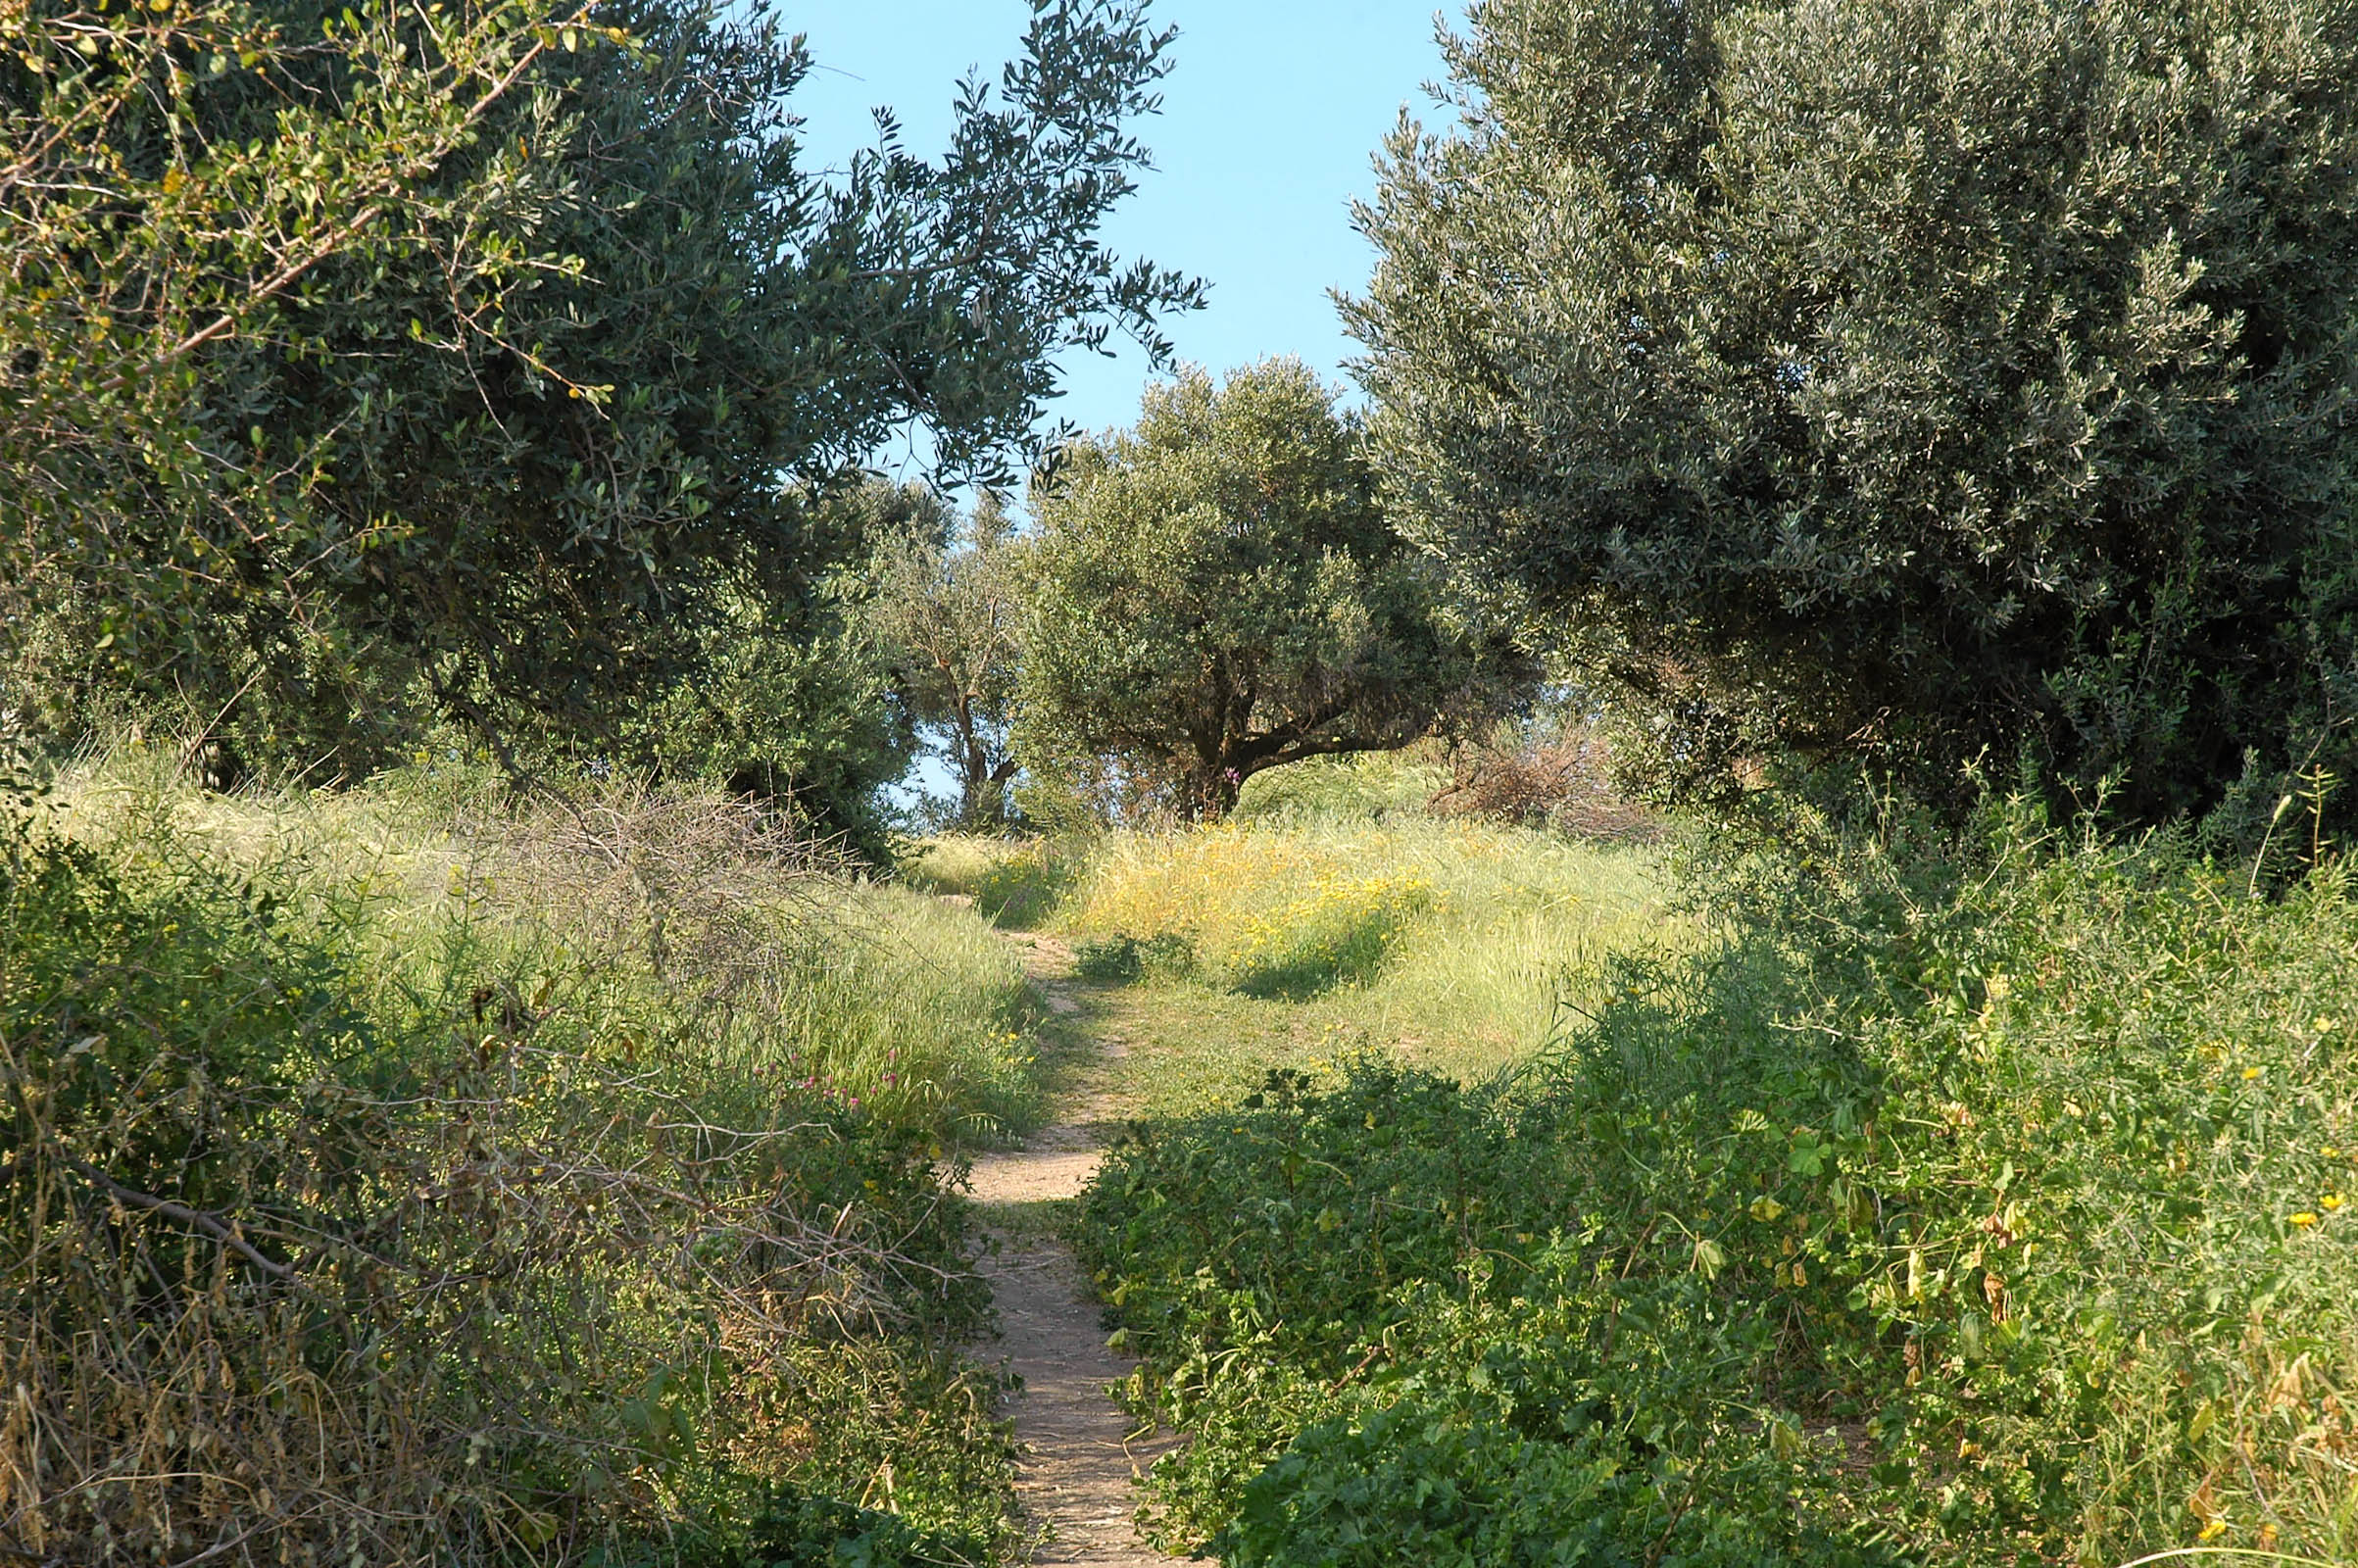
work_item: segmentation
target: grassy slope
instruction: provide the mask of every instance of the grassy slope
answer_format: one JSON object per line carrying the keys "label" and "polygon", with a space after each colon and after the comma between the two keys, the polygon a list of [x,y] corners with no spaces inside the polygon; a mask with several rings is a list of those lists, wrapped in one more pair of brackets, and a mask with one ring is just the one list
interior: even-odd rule
{"label": "grassy slope", "polygon": [[1119,835],[1093,842],[934,841],[910,870],[914,884],[969,896],[1006,925],[1051,929],[1081,945],[1085,958],[1123,936],[1145,944],[1137,981],[1105,989],[1108,1022],[1131,1046],[1121,1073],[1143,1109],[1189,1109],[1255,1085],[1268,1068],[1309,1065],[1371,1047],[1450,1076],[1477,1080],[1525,1059],[1599,1000],[1604,963],[1618,954],[1672,951],[1694,940],[1691,924],[1672,913],[1664,852],[1648,846],[1578,842],[1519,828],[1435,820],[1402,805],[1430,786],[1420,772],[1368,762],[1330,765],[1306,783],[1277,773],[1256,778],[1234,824],[1193,833]]}
{"label": "grassy slope", "polygon": [[[2358,1170],[2350,1042],[2358,1036],[2358,904],[2335,869],[2274,903],[2158,844],[2104,847],[2005,819],[1967,873],[1856,847],[1838,877],[1770,865],[1714,890],[1723,924],[1665,919],[1657,856],[1421,821],[1360,773],[1355,803],[1313,797],[1211,832],[1059,845],[943,844],[922,867],[1008,919],[1061,929],[1109,971],[1136,964],[1141,978],[1093,987],[1080,1027],[1131,1045],[1095,1082],[1149,1115],[1087,1200],[1076,1235],[1145,1368],[1130,1396],[1197,1436],[1154,1486],[1160,1529],[1237,1564],[1563,1563],[2113,1563],[2172,1547],[2282,1553],[2312,1564],[2358,1560]],[[1274,1066],[1310,1075],[1253,1094]]]}
{"label": "grassy slope", "polygon": [[1563,1052],[1501,1098],[1363,1063],[1299,1088],[1158,1123],[1118,1153],[1090,1199],[1078,1235],[1147,1369],[1134,1392],[1199,1440],[1158,1481],[1163,1527],[1239,1564],[1441,1562],[1679,1560],[1695,1564],[2061,1561],[2099,1564],[2194,1544],[2349,1562],[2358,1543],[2358,1252],[2350,1245],[2358,1145],[2358,906],[2337,869],[2273,903],[2160,847],[2055,843],[2015,824],[1969,878],[1864,855],[1838,884],[1789,874],[1737,898],[1725,944],[1627,967]]}
{"label": "grassy slope", "polygon": [[[193,1542],[262,1485],[285,1503],[258,1548],[302,1553],[312,1535],[366,1542],[374,1560],[574,1557],[602,1542],[623,1561],[666,1560],[674,1526],[720,1565],[761,1487],[778,1481],[893,1508],[974,1542],[999,1535],[1008,1472],[989,1379],[955,1353],[983,1305],[962,1273],[963,1216],[936,1183],[944,1145],[1019,1130],[1038,1110],[1030,996],[1006,947],[978,918],[912,892],[811,874],[726,802],[583,792],[578,811],[510,809],[481,778],[409,773],[339,793],[222,800],[176,785],[167,757],[129,749],[66,777],[58,803],[1,863],[0,1032],[33,1107],[1,1130],[29,1153],[4,1166],[12,1221],[50,1227],[11,1236],[9,1299],[54,1315],[8,1322],[14,1376],[82,1414],[0,1432],[9,1473],[72,1479],[80,1464],[134,1462],[157,1477],[146,1488],[0,1498],[0,1509],[36,1506],[51,1549],[138,1552],[159,1516]],[[167,1294],[129,1321],[108,1304],[123,1286],[70,1228],[88,1192],[84,1171],[250,1223],[301,1275],[286,1291]],[[186,1236],[154,1218],[127,1233],[139,1286],[176,1278]],[[241,1403],[181,1384],[187,1344],[231,1346]],[[327,1446],[351,1457],[335,1478],[281,1473],[256,1454]],[[40,1359],[39,1333],[98,1335],[114,1358]],[[140,1444],[79,1447],[116,1422],[140,1423]],[[368,1256],[338,1237],[401,1216]],[[868,1529],[819,1507],[817,1529]],[[344,1337],[378,1349],[345,1363]],[[319,1396],[283,1392],[322,1375]]]}
{"label": "grassy slope", "polygon": [[[568,984],[611,985],[602,1004],[617,1008],[652,976],[641,934],[649,899],[679,898],[708,947],[665,955],[675,968],[760,989],[761,1008],[743,1007],[718,1037],[722,1050],[774,1075],[792,1065],[829,1098],[965,1142],[1019,1132],[1040,1114],[1028,1041],[1036,1010],[1017,964],[982,920],[905,888],[743,863],[742,827],[712,801],[591,797],[583,823],[542,807],[521,822],[487,808],[499,786],[476,774],[392,774],[362,790],[261,797],[204,796],[171,785],[163,758],[124,754],[66,781],[64,823],[85,835],[109,835],[140,819],[218,870],[277,880],[341,932],[360,967],[385,995],[420,996],[440,985],[463,936],[530,949]],[[748,918],[717,922],[702,917],[730,905]]]}

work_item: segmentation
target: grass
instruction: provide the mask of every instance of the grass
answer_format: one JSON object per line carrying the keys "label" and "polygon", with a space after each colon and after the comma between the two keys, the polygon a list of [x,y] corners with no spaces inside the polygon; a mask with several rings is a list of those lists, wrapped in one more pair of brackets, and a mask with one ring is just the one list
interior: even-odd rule
{"label": "grass", "polygon": [[69,832],[101,839],[129,826],[170,841],[226,874],[265,877],[337,930],[360,969],[385,997],[419,994],[453,932],[496,930],[542,955],[561,983],[630,986],[662,967],[663,984],[704,985],[702,1026],[713,1026],[715,1046],[744,1069],[796,1078],[823,1099],[954,1141],[989,1143],[1030,1127],[1042,1110],[1031,1065],[1035,1004],[1016,961],[981,919],[911,890],[838,873],[732,805],[692,793],[670,797],[627,788],[586,795],[573,809],[543,803],[520,813],[502,802],[499,781],[467,770],[387,774],[367,789],[221,797],[174,787],[165,753],[124,749],[66,778],[59,820]]}
{"label": "grass", "polygon": [[1694,940],[1691,923],[1673,912],[1666,852],[1653,847],[1578,841],[1531,830],[1392,812],[1379,821],[1335,811],[1286,811],[1193,832],[1111,834],[1088,847],[953,838],[931,845],[910,873],[917,884],[947,890],[997,889],[1024,923],[1052,929],[1137,978],[1092,986],[1101,1023],[1130,1045],[1120,1076],[1142,1109],[1182,1111],[1252,1087],[1270,1066],[1302,1066],[1371,1047],[1455,1077],[1477,1080],[1527,1059],[1601,995],[1603,965],[1617,953],[1674,949]]}
{"label": "grass", "polygon": [[1029,995],[1012,958],[980,918],[905,890],[851,881],[754,810],[711,796],[581,786],[566,805],[518,805],[486,779],[455,770],[393,775],[353,791],[219,798],[181,787],[166,755],[131,747],[67,771],[48,807],[9,807],[0,822],[0,1048],[12,1095],[0,1125],[0,1359],[22,1415],[0,1424],[0,1544],[89,1564],[217,1553],[224,1561],[734,1563],[763,1543],[837,1531],[874,1562],[984,1560],[1007,1543],[1010,1472],[993,1376],[958,1348],[985,1323],[988,1297],[965,1267],[970,1211],[948,1194],[958,1144],[1020,1130],[1039,1107]]}
{"label": "grass", "polygon": [[1087,840],[1048,838],[1013,840],[981,836],[952,835],[926,841],[902,868],[905,881],[913,888],[968,901],[985,918],[1004,929],[1035,929],[1051,918],[1076,880],[1085,875],[1091,848]]}

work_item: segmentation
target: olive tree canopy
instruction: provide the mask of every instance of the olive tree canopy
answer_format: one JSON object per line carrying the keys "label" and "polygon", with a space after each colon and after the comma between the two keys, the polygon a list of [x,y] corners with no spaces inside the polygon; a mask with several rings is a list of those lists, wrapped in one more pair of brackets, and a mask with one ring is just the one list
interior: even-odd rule
{"label": "olive tree canopy", "polygon": [[997,476],[1025,452],[1061,348],[1124,330],[1162,355],[1158,316],[1198,303],[1198,284],[1107,255],[1096,232],[1147,156],[1126,127],[1153,107],[1170,34],[1148,26],[1141,0],[1038,0],[1015,63],[961,89],[952,146],[932,162],[905,150],[887,119],[875,146],[833,174],[805,167],[790,96],[811,62],[767,7],[672,0],[452,0],[434,7],[320,0],[194,0],[91,7],[40,1],[0,10],[0,670],[39,669],[43,691],[108,678],[319,710],[355,724],[423,687],[446,709],[507,703],[558,720],[610,712],[692,657],[716,605],[797,606],[862,551],[809,505],[906,421],[922,422],[948,475]]}
{"label": "olive tree canopy", "polygon": [[1403,527],[1650,715],[1656,782],[1695,794],[1725,787],[1736,765],[1785,755],[1886,769],[1939,798],[1985,753],[2002,769],[2026,759],[2085,798],[2109,778],[2117,808],[2145,820],[2190,811],[2247,825],[2304,766],[2353,771],[2358,664],[2358,5],[2338,0],[1482,0],[1449,50],[1457,121],[1436,134],[1402,123],[1362,222],[1381,256],[1365,296],[1351,303],[1379,461]]}
{"label": "olive tree canopy", "polygon": [[1219,388],[1200,369],[1149,389],[1133,430],[1069,444],[1058,466],[1031,492],[1040,529],[1026,556],[1028,609],[1017,709],[1018,752],[1042,767],[1106,756],[1168,787],[1190,815],[1223,815],[1253,772],[1309,756],[1400,747],[1441,726],[1454,711],[1495,703],[1513,690],[1518,662],[1478,646],[1445,616],[1428,564],[1396,532],[1377,504],[1355,420],[1337,414],[1333,395],[1300,362],[1279,358],[1237,371]]}

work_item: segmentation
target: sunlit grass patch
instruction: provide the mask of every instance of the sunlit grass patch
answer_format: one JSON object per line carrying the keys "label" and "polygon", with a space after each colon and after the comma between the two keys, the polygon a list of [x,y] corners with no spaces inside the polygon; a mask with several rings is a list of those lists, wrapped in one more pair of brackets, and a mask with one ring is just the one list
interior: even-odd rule
{"label": "sunlit grass patch", "polygon": [[[2187,1551],[2315,1563],[2358,1561],[2358,1258],[2348,1227],[2358,1210],[2358,900],[2340,863],[2265,900],[2236,872],[2188,862],[2165,840],[2114,846],[2052,836],[2028,812],[2006,818],[1976,860],[1904,862],[1874,850],[1805,868],[1778,861],[1711,885],[1726,923],[1685,951],[1611,966],[1560,1046],[1512,1078],[1464,1090],[1384,1053],[1262,1050],[1266,1080],[1169,1092],[1181,1051],[1156,1063],[1151,1105],[1083,1203],[1076,1234],[1144,1367],[1126,1389],[1194,1439],[1152,1482],[1165,1540],[1244,1563],[1328,1560],[1336,1540],[1382,1544],[1365,1561],[1408,1560],[1437,1516],[1552,1548],[1564,1518],[1608,1519],[1593,1483],[1612,1477],[1633,1557],[1709,1519],[1722,1563],[2129,1563]],[[1412,951],[1435,960],[1512,947],[1504,917],[1470,938],[1439,901],[1375,983],[1294,1009],[1224,994],[1178,1027],[1216,1037],[1272,1013],[1327,1018],[1401,985]],[[1657,1511],[1655,1453],[1670,1453],[1694,1503]]]}
{"label": "sunlit grass patch", "polygon": [[[1282,1005],[1255,1032],[1381,1046],[1451,1074],[1482,1076],[1540,1048],[1572,1009],[1598,1001],[1600,966],[1611,954],[1675,948],[1694,939],[1692,923],[1671,914],[1663,853],[1647,847],[1576,841],[1533,830],[1401,815],[1379,822],[1329,815],[1237,822],[1186,833],[1108,835],[1056,917],[1056,925],[1094,942],[1173,943],[1195,957],[1192,975],[1172,965],[1143,965],[1142,978],[1202,996],[1204,988]],[[1147,1008],[1146,1028],[1170,1008]]]}
{"label": "sunlit grass patch", "polygon": [[241,1528],[273,1494],[271,1556],[408,1561],[422,1532],[438,1561],[651,1560],[736,1530],[774,1483],[850,1502],[889,1464],[893,1510],[978,1559],[1004,1532],[1007,1452],[992,1410],[997,1375],[951,1350],[982,1328],[986,1289],[967,1272],[969,1210],[951,1196],[958,1143],[1023,1127],[1037,1107],[1029,992],[1007,945],[969,910],[854,878],[771,812],[715,795],[578,780],[564,799],[519,797],[495,781],[401,775],[331,793],[200,794],[162,749],[127,748],[68,770],[50,807],[0,807],[0,1077],[22,1086],[0,1209],[0,1332],[19,1348],[21,1421],[0,1433],[0,1472],[26,1478],[57,1561],[185,1549],[165,1528]]}
{"label": "sunlit grass patch", "polygon": [[1367,981],[1375,976],[1395,943],[1435,901],[1432,883],[1416,875],[1361,876],[1327,874],[1316,879],[1307,892],[1282,906],[1247,918],[1224,946],[1213,948],[1213,960],[1237,989],[1249,995],[1305,999],[1338,984]]}
{"label": "sunlit grass patch", "polygon": [[[168,748],[123,749],[67,777],[61,820],[84,835],[134,843],[151,828],[212,865],[265,878],[291,912],[332,927],[378,993],[411,1005],[431,995],[462,947],[495,947],[525,992],[547,984],[613,1016],[648,1012],[702,1036],[730,1069],[818,1094],[829,1102],[969,1142],[1025,1130],[1039,1115],[1031,997],[1015,956],[975,917],[913,890],[854,879],[775,833],[751,807],[695,792],[579,791],[569,804],[516,805],[497,779],[403,771],[355,790],[217,796],[178,786]],[[702,988],[700,1015],[680,1018],[656,994]]]}
{"label": "sunlit grass patch", "polygon": [[1056,839],[1012,840],[986,836],[946,835],[926,842],[901,868],[905,884],[926,892],[971,898],[976,909],[995,924],[1011,929],[1032,929],[1050,917],[1086,872],[1090,852],[1086,843]]}

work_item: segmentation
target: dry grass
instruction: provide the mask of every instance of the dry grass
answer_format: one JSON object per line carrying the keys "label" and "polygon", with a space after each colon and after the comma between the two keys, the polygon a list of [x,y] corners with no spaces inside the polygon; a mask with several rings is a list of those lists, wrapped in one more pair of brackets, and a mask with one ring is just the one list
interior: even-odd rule
{"label": "dry grass", "polygon": [[1439,815],[1475,817],[1594,839],[1645,843],[1659,842],[1667,828],[1661,817],[1630,799],[1614,782],[1612,760],[1601,737],[1586,727],[1572,727],[1543,739],[1504,737],[1491,744],[1460,749],[1451,757],[1449,781],[1431,795],[1428,807]]}
{"label": "dry grass", "polygon": [[[453,812],[393,787],[305,800],[199,799],[133,755],[71,778],[56,821],[13,830],[0,888],[0,1065],[9,1086],[1,1167],[0,1552],[54,1563],[555,1562],[648,1542],[743,1503],[767,1478],[800,1477],[860,1495],[849,1433],[965,1407],[973,1451],[942,1463],[959,1507],[989,1511],[1003,1479],[988,1385],[947,1352],[982,1307],[928,1139],[1002,1126],[1028,1102],[1020,976],[978,924],[896,892],[847,885],[761,812],[705,797],[623,791],[525,809],[478,795]],[[902,1487],[924,1508],[922,1464],[908,1453]]]}

